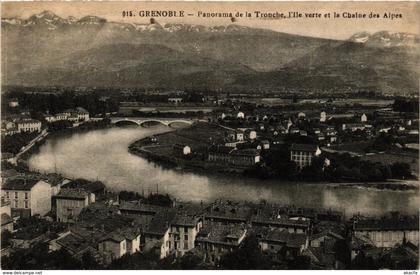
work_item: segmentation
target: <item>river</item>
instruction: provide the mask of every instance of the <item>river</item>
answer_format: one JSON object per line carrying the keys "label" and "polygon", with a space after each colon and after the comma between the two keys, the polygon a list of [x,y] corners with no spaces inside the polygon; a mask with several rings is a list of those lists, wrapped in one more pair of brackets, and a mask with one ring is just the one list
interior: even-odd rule
{"label": "river", "polygon": [[419,200],[418,191],[401,191],[381,190],[352,187],[343,187],[335,188],[327,184],[314,184],[296,183],[281,181],[266,181],[219,175],[206,175],[163,168],[138,156],[133,155],[128,152],[128,145],[140,138],[171,130],[167,127],[159,126],[148,128],[112,128],[49,138],[45,144],[40,147],[40,151],[29,158],[29,168],[42,172],[57,172],[68,178],[83,178],[103,181],[110,190],[128,190],[146,194],[157,190],[161,193],[167,193],[183,201],[212,201],[219,198],[237,200],[258,201],[262,199],[281,204],[293,204],[298,206],[330,208],[343,211],[348,215],[359,212],[363,214],[372,215],[382,214],[387,211],[398,211],[406,213],[414,213],[418,210]]}

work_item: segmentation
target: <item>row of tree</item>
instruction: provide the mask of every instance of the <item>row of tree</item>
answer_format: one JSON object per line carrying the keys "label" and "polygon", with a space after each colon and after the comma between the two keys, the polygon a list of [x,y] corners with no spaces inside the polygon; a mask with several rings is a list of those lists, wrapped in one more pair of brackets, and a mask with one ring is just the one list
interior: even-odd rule
{"label": "row of tree", "polygon": [[289,151],[284,149],[271,150],[263,156],[264,162],[246,170],[244,175],[264,179],[273,178],[278,179],[299,180],[317,182],[317,181],[346,182],[371,182],[384,181],[388,179],[407,179],[412,178],[411,168],[409,164],[404,162],[395,162],[391,164],[385,164],[377,162],[366,161],[358,157],[354,157],[348,154],[335,154],[323,155],[313,158],[311,165],[307,166],[300,170],[294,162],[290,160],[290,155]]}
{"label": "row of tree", "polygon": [[173,201],[169,195],[167,194],[151,193],[147,196],[140,194],[136,192],[128,191],[120,191],[119,194],[119,199],[122,201],[141,201],[146,204],[158,205],[159,206],[170,207],[173,205]]}
{"label": "row of tree", "polygon": [[113,112],[117,112],[119,109],[119,99],[116,97],[104,97],[97,93],[81,94],[77,94],[71,91],[65,91],[67,92],[54,94],[53,93],[45,94],[32,94],[22,93],[10,94],[10,97],[15,97],[18,99],[20,108],[31,110],[31,111],[44,113],[48,112],[52,114],[60,113],[67,109],[73,109],[77,107],[83,107],[91,114],[101,114]]}
{"label": "row of tree", "polygon": [[25,146],[39,134],[38,132],[33,132],[31,133],[27,132],[23,132],[10,136],[4,136],[1,140],[1,151],[16,154]]}

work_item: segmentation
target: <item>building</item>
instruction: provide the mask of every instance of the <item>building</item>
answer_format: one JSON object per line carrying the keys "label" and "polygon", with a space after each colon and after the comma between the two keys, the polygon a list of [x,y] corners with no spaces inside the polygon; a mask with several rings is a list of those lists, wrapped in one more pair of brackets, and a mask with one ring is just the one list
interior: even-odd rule
{"label": "building", "polygon": [[8,103],[9,107],[14,108],[18,107],[19,105],[19,100],[17,98],[13,98],[9,100]]}
{"label": "building", "polygon": [[330,230],[326,230],[328,231],[323,231],[319,233],[311,235],[310,239],[309,240],[309,246],[314,247],[322,247],[328,243],[334,243],[341,240],[344,240],[344,237]]}
{"label": "building", "polygon": [[343,124],[342,126],[342,130],[349,130],[353,132],[357,131],[358,130],[362,131],[366,129],[367,128],[371,128],[371,125],[364,124],[360,123],[350,123],[348,124]]}
{"label": "building", "polygon": [[177,155],[183,156],[190,155],[191,153],[191,147],[183,144],[174,144],[173,147],[174,153]]}
{"label": "building", "polygon": [[298,233],[291,233],[286,230],[282,229],[275,228],[273,229],[269,229],[267,233],[263,234],[263,236],[259,238],[259,244],[262,251],[266,252],[270,255],[272,260],[276,261],[280,261],[286,258],[293,257],[300,255],[304,249],[308,248],[308,238],[306,234]]}
{"label": "building", "polygon": [[361,121],[362,123],[367,122],[368,119],[367,118],[366,114],[362,114],[361,117]]}
{"label": "building", "polygon": [[247,231],[245,226],[237,225],[224,225],[217,223],[205,223],[203,227],[197,236],[196,241],[196,246],[198,250],[202,251],[204,258],[205,262],[212,264],[216,264],[220,260],[221,256],[238,248],[246,236]]}
{"label": "building", "polygon": [[81,259],[86,252],[90,252],[93,257],[99,262],[108,263],[126,254],[133,253],[140,250],[141,241],[140,228],[136,227],[132,218],[126,217],[120,214],[117,207],[99,203],[93,203],[82,210],[79,215],[78,221],[74,224],[68,226],[69,230],[65,233],[50,242],[50,250],[55,250],[64,249],[77,259]]}
{"label": "building", "polygon": [[13,220],[10,215],[6,214],[7,213],[2,213],[1,216],[1,232],[6,231],[12,232],[13,230]]}
{"label": "building", "polygon": [[84,190],[80,189],[74,189],[64,188],[55,196],[56,208],[56,217],[57,221],[67,223],[73,223],[77,221],[79,215],[83,208],[88,206],[90,204],[95,202],[95,195]]}
{"label": "building", "polygon": [[240,130],[236,130],[235,133],[235,140],[238,141],[243,141],[244,139],[244,131]]}
{"label": "building", "polygon": [[108,234],[101,238],[98,242],[98,251],[101,253],[110,255],[111,260],[120,258],[126,254],[132,254],[136,252],[140,251],[140,233],[134,229],[129,228],[122,230],[117,230]]}
{"label": "building", "polygon": [[74,113],[72,114],[76,114],[78,118],[78,121],[88,121],[90,120],[89,113],[87,110],[81,107],[77,107]]}
{"label": "building", "polygon": [[69,122],[73,122],[74,123],[79,121],[79,117],[78,114],[74,113],[71,114],[71,115],[67,117],[67,119]]}
{"label": "building", "polygon": [[175,216],[175,211],[166,210],[157,212],[152,218],[150,222],[145,226],[143,233],[145,242],[144,249],[147,251],[151,251],[158,255],[160,259],[167,257],[171,252],[172,246],[170,234],[170,222]]}
{"label": "building", "polygon": [[326,122],[327,118],[327,115],[325,111],[322,111],[320,114],[320,122]]}
{"label": "building", "polygon": [[71,231],[68,231],[58,235],[59,237],[49,242],[49,251],[56,251],[62,249],[66,251],[76,259],[81,260],[84,255],[89,252],[95,259],[99,263],[103,262],[104,256],[99,254],[99,250],[95,248],[96,245],[91,243],[91,239],[88,240],[81,236]]}
{"label": "building", "polygon": [[253,140],[257,138],[257,135],[256,131],[253,130],[249,131],[248,139],[249,138],[251,140]]}
{"label": "building", "polygon": [[6,200],[2,195],[1,200],[1,206],[0,210],[1,208],[0,214],[6,214],[10,216],[11,216],[11,213],[10,200]]}
{"label": "building", "polygon": [[29,217],[38,214],[42,216],[48,213],[51,209],[51,188],[50,184],[43,180],[36,179],[14,178],[7,181],[2,187],[2,196],[4,196],[6,200],[10,200],[11,204],[11,212],[12,216]]}
{"label": "building", "polygon": [[360,238],[366,238],[373,242],[376,247],[387,248],[393,247],[397,244],[401,244],[404,242],[409,241],[415,244],[419,244],[419,221],[418,216],[401,216],[395,213],[389,217],[383,217],[379,219],[370,218],[368,219],[362,219],[353,223],[353,236]]}
{"label": "building", "polygon": [[252,166],[259,162],[260,162],[260,154],[259,150],[255,149],[244,149],[240,150],[229,147],[223,146],[211,146],[208,152],[208,161],[213,162],[220,163],[221,165],[226,164],[237,166],[247,167]]}
{"label": "building", "polygon": [[58,121],[67,120],[67,119],[70,115],[70,113],[57,113],[56,115],[55,113],[55,117],[54,121]]}
{"label": "building", "polygon": [[320,155],[321,151],[317,145],[311,144],[292,144],[291,148],[290,149],[290,160],[296,163],[300,170],[304,167],[311,165],[313,158]]}
{"label": "building", "polygon": [[168,97],[168,102],[178,104],[182,102],[184,100],[180,97],[170,97],[169,99]]}
{"label": "building", "polygon": [[270,142],[267,140],[263,140],[261,141],[262,149],[266,150],[270,149]]}
{"label": "building", "polygon": [[49,123],[55,122],[56,120],[55,121],[56,117],[53,115],[49,114],[45,114],[44,117],[45,120]]}
{"label": "building", "polygon": [[198,234],[203,225],[202,217],[189,216],[181,214],[177,214],[174,219],[170,222],[169,243],[169,249],[175,251],[175,256],[182,256],[188,251],[192,250],[195,246],[195,241]]}
{"label": "building", "polygon": [[10,232],[14,231],[13,230],[13,219],[11,218],[11,214],[10,201],[7,200],[3,197],[1,197],[1,231],[7,230]]}
{"label": "building", "polygon": [[283,230],[286,232],[292,233],[303,234],[308,232],[310,228],[310,224],[309,220],[305,219],[290,219],[282,217],[281,218],[273,217],[268,218],[257,215],[251,219],[251,225],[254,226],[262,227],[275,228]]}
{"label": "building", "polygon": [[33,119],[23,119],[15,122],[17,129],[17,130],[19,133],[24,132],[41,132],[41,122],[37,120]]}

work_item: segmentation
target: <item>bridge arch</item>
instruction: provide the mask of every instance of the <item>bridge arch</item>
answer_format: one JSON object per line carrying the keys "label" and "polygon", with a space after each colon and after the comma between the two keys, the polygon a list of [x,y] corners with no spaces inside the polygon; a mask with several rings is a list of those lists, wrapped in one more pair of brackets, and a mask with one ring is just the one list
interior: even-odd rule
{"label": "bridge arch", "polygon": [[141,126],[139,125],[141,125],[138,121],[129,119],[122,119],[114,121],[113,122],[114,124],[118,126],[133,125]]}
{"label": "bridge arch", "polygon": [[149,119],[151,120],[147,120],[139,121],[138,123],[139,125],[144,127],[147,123],[155,123],[167,126],[169,126],[167,122],[165,121],[153,119]]}
{"label": "bridge arch", "polygon": [[145,127],[147,123],[159,123],[159,124],[175,128],[173,123],[181,123],[186,125],[190,125],[193,124],[193,120],[189,119],[177,118],[164,118],[142,117],[112,117],[111,120],[112,123],[118,125],[136,125]]}

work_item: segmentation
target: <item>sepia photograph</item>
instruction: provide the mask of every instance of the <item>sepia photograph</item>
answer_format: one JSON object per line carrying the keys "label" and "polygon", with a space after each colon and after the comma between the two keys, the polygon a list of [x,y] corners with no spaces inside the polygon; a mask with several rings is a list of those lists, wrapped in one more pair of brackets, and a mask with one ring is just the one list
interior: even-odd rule
{"label": "sepia photograph", "polygon": [[327,270],[395,270],[397,274],[416,275],[419,268],[419,98],[420,72],[420,2],[292,1],[85,1],[1,1],[1,274],[23,274],[23,270],[39,272],[73,270],[124,270],[283,270],[312,272]]}

